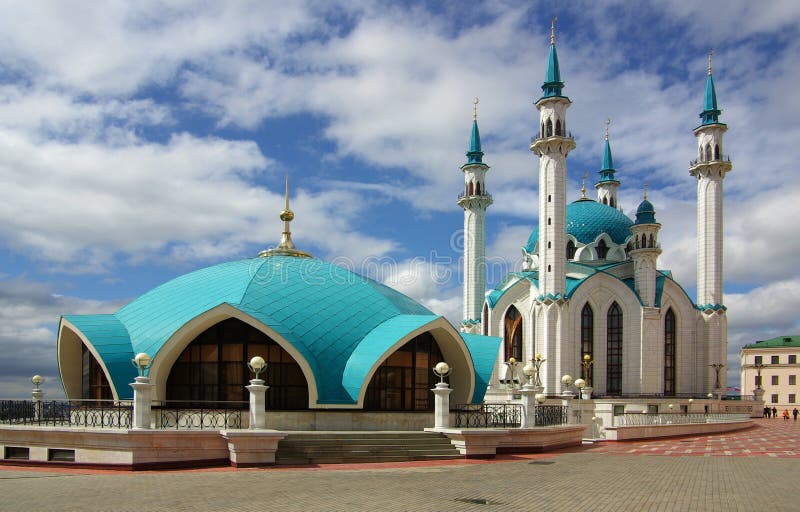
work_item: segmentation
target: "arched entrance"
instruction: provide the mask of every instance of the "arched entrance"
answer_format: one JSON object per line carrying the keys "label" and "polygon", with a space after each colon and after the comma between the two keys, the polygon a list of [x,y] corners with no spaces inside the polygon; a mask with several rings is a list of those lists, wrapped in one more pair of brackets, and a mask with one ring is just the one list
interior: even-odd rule
{"label": "arched entrance", "polygon": [[370,410],[422,411],[433,410],[433,395],[430,390],[437,381],[432,369],[437,363],[444,360],[438,345],[433,337],[428,331],[417,336],[404,345],[386,359],[375,372],[367,388],[363,409]]}
{"label": "arched entrance", "polygon": [[86,345],[81,343],[82,368],[81,391],[81,399],[104,400],[108,400],[113,399],[112,391],[109,383],[102,368]]}
{"label": "arched entrance", "polygon": [[517,361],[523,361],[522,346],[522,316],[516,307],[512,305],[508,309],[505,316],[504,325],[505,361],[513,357]]}
{"label": "arched entrance", "polygon": [[210,327],[200,334],[185,348],[172,367],[167,381],[166,400],[195,401],[249,401],[249,392],[244,388],[253,376],[246,365],[253,356],[261,356],[267,361],[266,382],[269,387],[266,398],[267,408],[273,410],[299,410],[308,408],[308,386],[300,367],[287,351],[261,331],[238,319],[229,318]]}

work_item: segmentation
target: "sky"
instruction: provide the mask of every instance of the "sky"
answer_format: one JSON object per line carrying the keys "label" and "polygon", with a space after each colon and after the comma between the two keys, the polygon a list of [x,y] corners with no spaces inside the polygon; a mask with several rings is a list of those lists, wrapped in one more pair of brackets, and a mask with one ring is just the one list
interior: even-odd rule
{"label": "sky", "polygon": [[460,246],[463,212],[457,205],[476,96],[489,191],[495,199],[487,214],[488,287],[493,287],[509,269],[519,268],[522,248],[537,220],[538,160],[527,148],[539,124],[534,102],[541,95],[552,19],[556,15],[557,45],[565,94],[572,99],[567,121],[578,146],[568,157],[568,200],[578,199],[584,173],[591,193],[601,164],[604,125],[608,117],[622,208],[632,217],[646,183],[662,227],[660,264],[695,298],[696,184],[687,169],[697,150],[692,130],[699,124],[709,48],[714,48],[714,74],[722,121],[728,125],[723,152],[732,158],[733,170],[725,179],[725,298],[729,319],[729,384],[738,384],[738,352],[743,344],[800,331],[799,235],[791,220],[800,218],[800,179],[795,156],[800,133],[800,2],[791,1],[587,1],[558,2],[198,1],[83,2],[81,1],[0,2],[0,349],[0,397],[28,396],[32,374],[43,374],[48,397],[61,396],[56,357],[56,327],[61,314],[109,313],[163,282],[193,270],[230,260],[252,257],[280,240],[284,176],[290,176],[293,239],[299,248],[392,285],[455,323],[461,320]]}

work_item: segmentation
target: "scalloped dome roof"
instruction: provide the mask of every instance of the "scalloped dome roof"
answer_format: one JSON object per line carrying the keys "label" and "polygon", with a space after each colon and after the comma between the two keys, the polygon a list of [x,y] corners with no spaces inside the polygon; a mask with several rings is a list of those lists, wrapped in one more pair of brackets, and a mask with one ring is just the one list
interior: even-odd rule
{"label": "scalloped dome roof", "polygon": [[[628,239],[633,221],[622,212],[614,208],[590,199],[580,199],[566,206],[566,227],[567,233],[573,236],[579,242],[585,244],[593,242],[602,233],[607,233],[614,243],[621,244]],[[526,252],[531,253],[538,242],[538,225],[533,229],[525,247]]]}
{"label": "scalloped dome roof", "polygon": [[642,202],[637,209],[636,215],[636,219],[635,224],[652,224],[656,223],[654,206],[646,199],[642,201]]}

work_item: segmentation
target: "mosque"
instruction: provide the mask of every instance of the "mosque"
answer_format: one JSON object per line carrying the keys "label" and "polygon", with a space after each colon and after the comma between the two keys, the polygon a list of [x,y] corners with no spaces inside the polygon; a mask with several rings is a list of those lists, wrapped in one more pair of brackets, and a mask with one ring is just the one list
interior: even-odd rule
{"label": "mosque", "polygon": [[733,166],[722,152],[726,124],[720,123],[710,55],[701,123],[693,130],[698,142],[697,158],[690,164],[689,173],[697,182],[697,303],[693,302],[669,270],[658,269],[660,223],[656,219],[655,206],[645,196],[632,220],[622,212],[617,193],[621,183],[616,175],[607,126],[596,200],[586,196],[585,184],[580,199],[567,203],[567,154],[577,146],[568,129],[566,112],[572,101],[564,95],[553,29],[543,93],[535,104],[539,112],[539,133],[531,140],[530,149],[539,159],[539,220],[523,248],[523,270],[509,273],[495,289],[485,294],[485,214],[493,200],[487,191],[488,164],[484,163],[476,114],[473,123],[467,162],[462,167],[466,186],[457,203],[464,209],[464,278],[462,331],[500,337],[502,341],[486,400],[502,399],[508,388],[525,379],[519,368],[539,355],[542,384],[548,394],[562,393],[562,375],[582,376],[595,397],[641,397],[702,396],[726,385],[727,320],[723,297],[723,179]]}
{"label": "mosque", "polygon": [[658,269],[660,225],[653,205],[645,198],[632,221],[621,211],[617,196],[618,181],[607,133],[596,201],[585,196],[567,205],[567,154],[576,147],[565,118],[570,99],[564,96],[553,31],[543,95],[535,104],[540,113],[539,132],[529,147],[539,158],[539,223],[524,246],[525,264],[522,271],[509,273],[488,295],[485,289],[485,213],[492,200],[486,185],[487,170],[475,115],[467,162],[462,167],[466,186],[457,203],[464,209],[464,318],[460,332],[449,322],[408,297],[384,285],[311,256],[295,247],[291,237],[288,179],[281,240],[277,248],[262,251],[256,258],[221,263],[180,276],[138,297],[113,314],[63,316],[59,323],[57,344],[60,375],[67,398],[130,400],[132,383],[137,374],[130,360],[141,351],[153,357],[149,373],[154,400],[209,401],[246,401],[249,358],[258,355],[267,361],[267,408],[276,410],[432,411],[433,367],[441,360],[451,365],[452,404],[505,400],[506,384],[523,378],[513,361],[524,362],[542,354],[541,380],[547,394],[562,393],[561,375],[580,375],[585,355],[592,363],[585,377],[597,396],[703,394],[725,384],[724,370],[717,376],[727,352],[726,311],[722,299],[722,180],[732,165],[721,153],[725,124],[720,123],[710,59],[701,125],[694,129],[699,149],[690,171],[698,186],[698,296],[696,305],[668,271]]}

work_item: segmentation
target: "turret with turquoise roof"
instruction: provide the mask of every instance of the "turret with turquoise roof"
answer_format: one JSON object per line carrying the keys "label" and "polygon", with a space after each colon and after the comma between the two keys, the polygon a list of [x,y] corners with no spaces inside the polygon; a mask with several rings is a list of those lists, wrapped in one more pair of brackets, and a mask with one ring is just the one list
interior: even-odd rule
{"label": "turret with turquoise roof", "polygon": [[605,139],[602,166],[599,172],[600,176],[600,180],[594,185],[598,192],[598,202],[616,208],[618,207],[617,193],[620,183],[615,176],[615,171],[611,149],[609,139],[609,127],[611,120],[607,118],[605,129]]}

